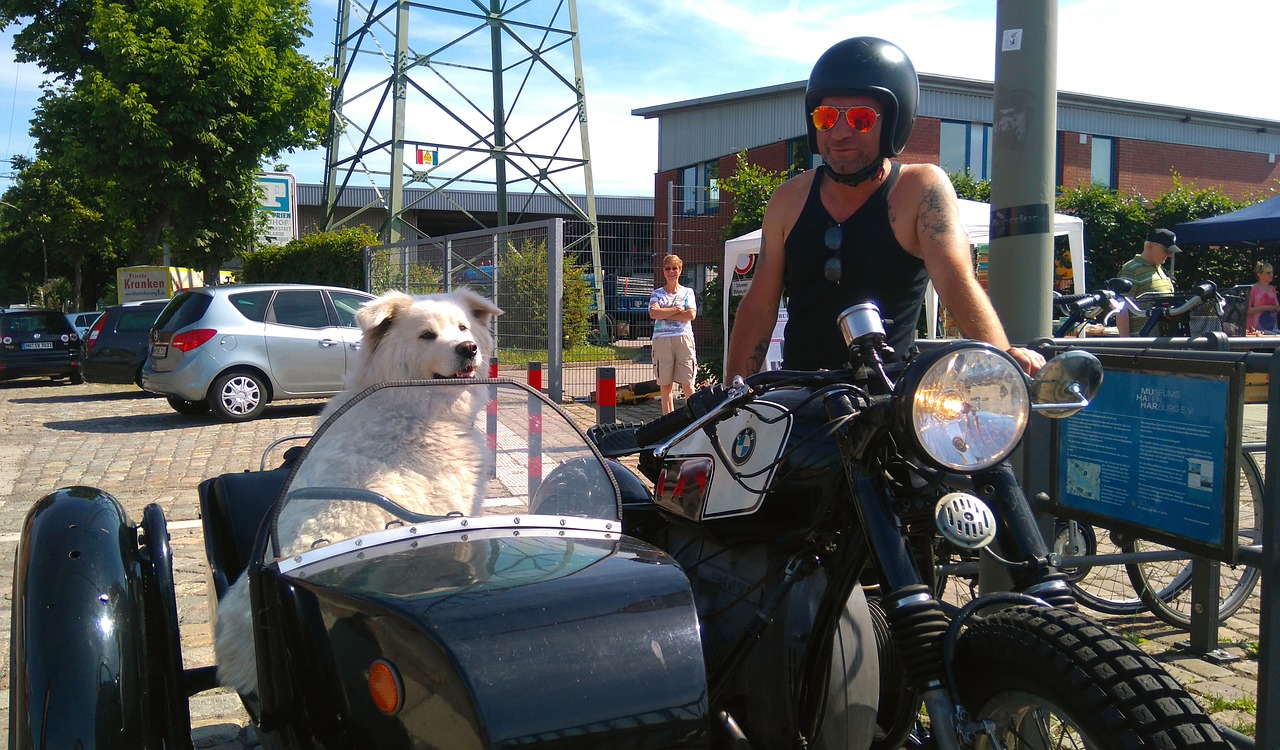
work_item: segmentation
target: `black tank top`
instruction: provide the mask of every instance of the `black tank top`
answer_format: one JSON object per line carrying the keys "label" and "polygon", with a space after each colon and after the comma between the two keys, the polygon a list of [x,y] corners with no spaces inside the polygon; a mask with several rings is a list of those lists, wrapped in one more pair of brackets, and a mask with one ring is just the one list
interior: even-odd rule
{"label": "black tank top", "polygon": [[923,261],[905,251],[895,239],[888,216],[887,197],[899,176],[900,164],[891,162],[890,175],[857,212],[841,223],[843,241],[840,250],[843,274],[840,285],[825,279],[824,266],[834,253],[823,243],[826,231],[837,224],[820,201],[819,190],[826,166],[818,167],[805,206],[785,241],[785,289],[788,315],[783,348],[784,369],[836,369],[848,366],[847,348],[837,322],[838,315],[853,304],[875,302],[886,322],[887,342],[901,355],[914,345],[916,327],[928,279]]}

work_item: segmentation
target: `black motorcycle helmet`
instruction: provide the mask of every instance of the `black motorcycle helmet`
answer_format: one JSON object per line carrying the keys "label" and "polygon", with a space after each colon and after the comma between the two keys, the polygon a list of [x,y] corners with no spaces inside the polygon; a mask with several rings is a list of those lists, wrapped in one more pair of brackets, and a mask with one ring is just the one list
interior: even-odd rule
{"label": "black motorcycle helmet", "polygon": [[816,132],[810,114],[825,96],[862,95],[874,98],[883,106],[880,157],[890,158],[901,153],[913,128],[919,97],[919,83],[915,68],[903,50],[893,43],[874,37],[855,37],[839,42],[824,52],[814,65],[807,84],[804,114],[811,153],[818,154]]}

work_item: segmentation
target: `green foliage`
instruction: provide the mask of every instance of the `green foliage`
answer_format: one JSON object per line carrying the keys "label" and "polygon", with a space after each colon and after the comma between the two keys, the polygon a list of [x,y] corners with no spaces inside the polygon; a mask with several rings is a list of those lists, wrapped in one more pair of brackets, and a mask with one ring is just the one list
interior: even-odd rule
{"label": "green foliage", "polygon": [[1147,233],[1151,227],[1149,215],[1143,206],[1141,197],[1134,195],[1123,195],[1097,184],[1065,191],[1058,197],[1055,209],[1059,212],[1076,216],[1083,220],[1086,252],[1085,289],[1100,289],[1106,280],[1115,276],[1121,265],[1140,252]]}
{"label": "green foliage", "polygon": [[774,190],[786,180],[785,174],[768,170],[748,162],[744,151],[737,154],[735,170],[733,174],[720,180],[719,185],[721,191],[733,196],[734,215],[721,233],[725,239],[736,237],[761,227],[766,207]]}
{"label": "green foliage", "polygon": [[112,186],[104,195],[116,215],[132,217],[142,242],[131,262],[154,262],[162,239],[169,242],[175,263],[210,270],[253,244],[259,194],[256,176],[260,164],[283,151],[317,145],[327,127],[329,74],[298,51],[310,25],[306,0],[169,0],[164,3],[122,3],[105,0],[0,0],[0,24],[28,21],[13,39],[19,59],[38,64],[48,78],[32,126],[39,154],[63,173],[78,173],[88,181]]}
{"label": "green foliage", "polygon": [[[1238,210],[1246,204],[1234,202],[1217,188],[1195,189],[1185,185],[1176,174],[1173,188],[1148,204],[1138,195],[1125,195],[1098,185],[1063,191],[1057,201],[1056,211],[1077,216],[1084,221],[1086,254],[1086,289],[1098,289],[1117,273],[1121,265],[1141,251],[1147,234],[1152,227],[1171,227],[1176,224]],[[1263,255],[1259,251],[1237,248],[1214,248],[1179,243],[1183,250],[1172,262],[1176,287],[1184,289],[1203,280],[1212,280],[1221,287],[1254,282],[1252,267],[1255,260]]]}
{"label": "green foliage", "polygon": [[[306,283],[329,284],[353,288],[363,288],[364,276],[362,254],[363,248],[379,243],[376,236],[368,227],[356,226],[329,232],[323,232],[307,235],[284,245],[261,248],[244,254],[242,280],[246,283]],[[376,292],[386,291],[384,286]]]}
{"label": "green foliage", "polygon": [[[547,249],[545,240],[537,241],[526,237],[518,245],[510,242],[498,265],[498,293],[495,302],[505,312],[498,325],[499,349],[530,348],[545,339],[548,323],[548,308]],[[586,270],[567,255],[563,258],[562,270],[564,283],[562,328],[567,349],[585,345],[590,331],[590,288],[584,277]]]}
{"label": "green foliage", "polygon": [[29,160],[15,158],[17,172],[14,184],[4,193],[0,207],[0,287],[6,289],[3,301],[32,300],[52,305],[50,281],[63,278],[65,288],[58,292],[56,304],[67,309],[93,309],[107,283],[114,280],[114,267],[120,265],[116,238],[129,236],[128,226],[107,210],[106,195],[112,186],[86,181],[79,173],[60,170],[44,159]]}
{"label": "green foliage", "polygon": [[989,203],[990,199],[991,185],[989,180],[976,180],[967,167],[963,172],[949,173],[948,175],[958,197],[963,199]]}
{"label": "green foliage", "polygon": [[[1255,261],[1264,258],[1275,263],[1274,255],[1255,249],[1236,248],[1224,250],[1200,245],[1186,245],[1180,243],[1184,250],[1171,262],[1175,264],[1177,288],[1185,289],[1202,280],[1212,280],[1223,288],[1239,283],[1252,283],[1257,280],[1253,270]],[[1180,176],[1175,173],[1173,189],[1157,197],[1148,208],[1152,226],[1171,227],[1176,224],[1231,212],[1248,204],[1234,202],[1218,188],[1194,189],[1184,184]]]}

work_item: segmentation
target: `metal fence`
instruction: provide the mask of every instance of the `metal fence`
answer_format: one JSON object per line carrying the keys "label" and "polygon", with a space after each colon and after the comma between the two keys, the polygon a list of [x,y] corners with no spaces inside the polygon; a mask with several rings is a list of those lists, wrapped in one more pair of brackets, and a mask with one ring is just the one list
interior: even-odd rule
{"label": "metal fence", "polygon": [[[599,251],[591,247],[589,222],[552,219],[365,248],[365,289],[376,294],[392,288],[419,295],[453,290],[464,285],[493,299],[504,312],[494,323],[499,374],[521,379],[529,361],[543,363],[545,392],[554,400],[589,400],[594,392],[597,367],[614,367],[618,384],[644,382],[653,378],[647,323],[647,298],[653,282],[658,258],[651,232],[646,236],[643,226],[622,222],[599,222]],[[563,263],[566,259],[582,271],[591,299],[586,340],[566,348]],[[621,307],[644,295],[643,310]]]}

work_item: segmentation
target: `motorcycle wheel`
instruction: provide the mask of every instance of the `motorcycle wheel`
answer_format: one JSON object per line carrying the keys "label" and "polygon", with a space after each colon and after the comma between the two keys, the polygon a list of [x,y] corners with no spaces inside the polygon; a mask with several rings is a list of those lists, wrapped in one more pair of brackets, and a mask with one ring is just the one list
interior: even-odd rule
{"label": "motorcycle wheel", "polygon": [[957,642],[954,666],[960,701],[973,719],[994,721],[994,735],[983,735],[974,746],[980,750],[1049,750],[1086,747],[1095,750],[1146,748],[1230,750],[1230,746],[1201,708],[1159,664],[1132,644],[1078,614],[1049,608],[1014,608],[973,620]]}

